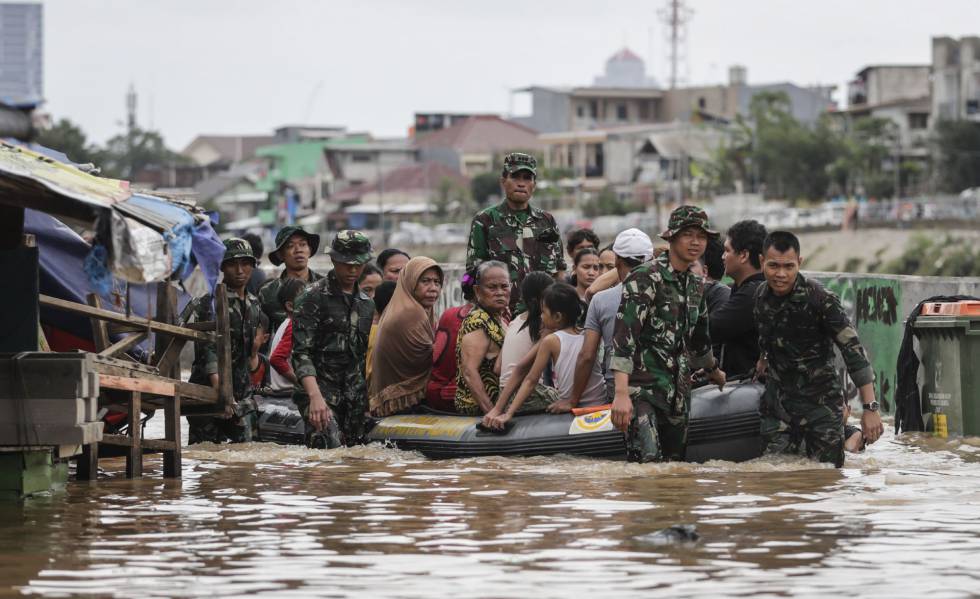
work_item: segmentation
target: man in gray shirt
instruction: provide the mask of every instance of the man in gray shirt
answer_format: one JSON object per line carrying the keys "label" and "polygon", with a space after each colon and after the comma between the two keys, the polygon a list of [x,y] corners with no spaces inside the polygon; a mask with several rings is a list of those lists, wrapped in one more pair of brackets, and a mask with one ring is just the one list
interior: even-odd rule
{"label": "man in gray shirt", "polygon": [[614,394],[613,373],[609,370],[616,316],[620,304],[622,292],[622,282],[633,268],[651,259],[653,254],[653,244],[648,235],[635,228],[620,232],[611,248],[616,256],[616,269],[620,283],[613,287],[597,293],[591,300],[588,310],[584,330],[585,339],[576,361],[575,374],[572,395],[568,400],[562,400],[554,403],[547,409],[553,413],[567,412],[577,407],[596,361],[600,340],[603,345],[603,372],[606,382],[607,399],[611,402]]}

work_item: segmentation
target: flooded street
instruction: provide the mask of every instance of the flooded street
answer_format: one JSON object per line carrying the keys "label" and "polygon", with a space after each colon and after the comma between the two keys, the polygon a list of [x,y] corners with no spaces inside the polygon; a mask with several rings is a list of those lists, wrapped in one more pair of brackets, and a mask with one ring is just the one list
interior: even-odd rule
{"label": "flooded street", "polygon": [[[755,596],[966,596],[980,592],[980,441],[887,436],[865,456],[850,456],[844,470],[825,469],[802,461],[766,459],[748,463],[640,465],[576,458],[486,458],[433,462],[416,454],[375,446],[328,452],[268,445],[195,447],[185,453],[183,481],[162,481],[159,459],[148,459],[150,474],[141,481],[126,481],[121,460],[103,462],[112,472],[95,484],[70,482],[66,490],[22,503],[0,505],[0,578],[4,595],[151,597],[155,596],[234,596],[257,593],[273,596],[522,597],[622,596],[629,592],[660,591],[682,597]],[[695,524],[701,540],[685,544],[659,544],[641,537],[675,524]]]}

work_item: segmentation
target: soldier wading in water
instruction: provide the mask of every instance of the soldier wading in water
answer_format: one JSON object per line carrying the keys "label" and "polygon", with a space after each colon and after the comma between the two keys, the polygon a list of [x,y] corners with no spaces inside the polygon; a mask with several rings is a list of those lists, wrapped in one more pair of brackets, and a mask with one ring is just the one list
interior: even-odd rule
{"label": "soldier wading in water", "polygon": [[703,279],[688,270],[691,264],[699,259],[706,249],[708,237],[718,234],[709,228],[706,213],[696,206],[680,206],[671,213],[668,228],[660,237],[670,242],[669,251],[632,269],[623,282],[622,298],[616,318],[611,365],[615,378],[615,397],[612,407],[612,423],[627,434],[628,460],[642,462],[685,459],[692,370],[703,368],[712,383],[723,387],[726,378],[712,354]]}
{"label": "soldier wading in water", "polygon": [[300,384],[295,391],[293,399],[307,423],[307,433],[319,432],[326,433],[325,445],[335,447],[341,444],[354,445],[363,442],[368,404],[365,377],[365,363],[368,339],[374,312],[374,302],[359,290],[357,282],[365,264],[371,260],[371,246],[367,237],[359,231],[346,230],[338,232],[329,251],[334,267],[326,276],[309,287],[294,301],[292,362],[295,374]]}
{"label": "soldier wading in water", "polygon": [[805,453],[809,457],[841,467],[844,460],[844,394],[834,363],[834,344],[839,349],[847,370],[858,389],[863,406],[861,421],[865,442],[874,443],[884,432],[873,387],[874,375],[868,357],[837,296],[815,281],[805,278],[799,271],[801,261],[799,240],[791,232],[773,231],[763,242],[762,264],[766,282],[756,293],[755,310],[761,353],[757,373],[768,373],[767,388],[761,404],[763,444],[766,453]]}

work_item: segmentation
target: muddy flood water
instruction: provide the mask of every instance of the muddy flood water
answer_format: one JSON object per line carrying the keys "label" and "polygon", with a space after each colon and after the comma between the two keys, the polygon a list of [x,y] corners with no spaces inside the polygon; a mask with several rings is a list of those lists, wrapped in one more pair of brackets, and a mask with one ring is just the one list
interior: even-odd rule
{"label": "muddy flood water", "polygon": [[[666,596],[677,597],[768,596],[958,597],[980,594],[980,440],[887,435],[864,455],[849,456],[845,469],[835,470],[796,460],[766,458],[747,463],[640,465],[565,457],[431,461],[417,454],[376,446],[326,451],[263,445],[193,447],[185,453],[183,481],[162,481],[159,459],[148,459],[149,474],[138,482],[124,479],[122,461],[102,461],[108,471],[96,484],[70,482],[66,489],[19,504],[0,504],[0,593],[10,596],[219,597],[258,594],[281,597],[549,597]],[[694,524],[701,540],[691,543],[663,543],[645,536],[675,524]]]}

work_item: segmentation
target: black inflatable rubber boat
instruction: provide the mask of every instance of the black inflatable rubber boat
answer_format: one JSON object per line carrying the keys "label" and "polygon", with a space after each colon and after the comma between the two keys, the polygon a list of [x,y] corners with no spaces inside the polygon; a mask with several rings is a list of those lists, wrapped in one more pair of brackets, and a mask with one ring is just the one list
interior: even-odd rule
{"label": "black inflatable rubber boat", "polygon": [[[370,442],[387,442],[405,450],[419,451],[428,457],[440,459],[496,455],[507,456],[524,456],[564,454],[621,459],[625,457],[624,435],[612,426],[609,409],[577,415],[534,414],[515,417],[506,432],[483,431],[478,418],[436,412],[392,416],[378,420],[367,436]],[[758,407],[763,388],[759,383],[728,384],[722,392],[714,387],[704,387],[693,391],[686,460],[693,462],[712,460],[744,461],[760,456],[761,447]],[[289,399],[275,398],[258,398],[260,440],[288,444],[306,443],[302,418]]]}

